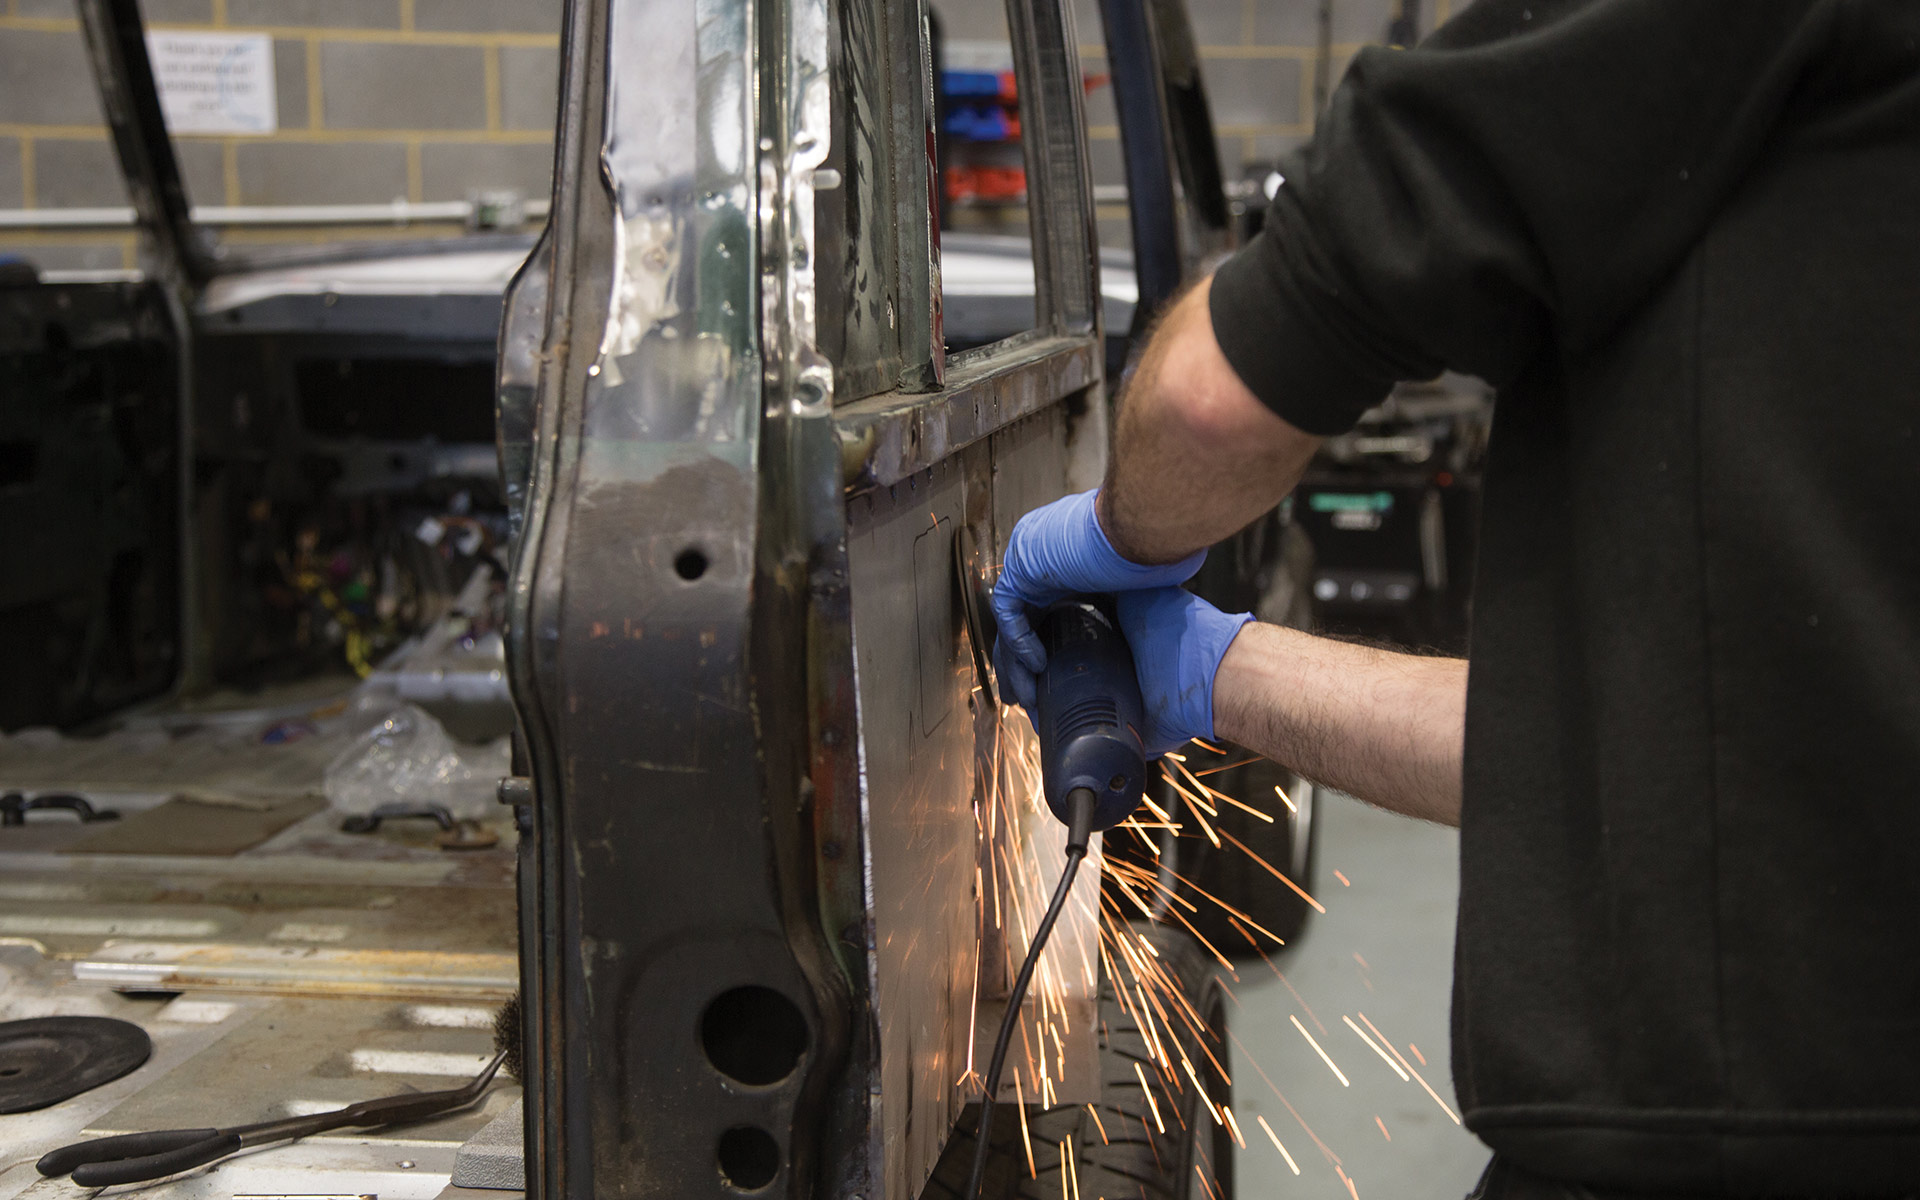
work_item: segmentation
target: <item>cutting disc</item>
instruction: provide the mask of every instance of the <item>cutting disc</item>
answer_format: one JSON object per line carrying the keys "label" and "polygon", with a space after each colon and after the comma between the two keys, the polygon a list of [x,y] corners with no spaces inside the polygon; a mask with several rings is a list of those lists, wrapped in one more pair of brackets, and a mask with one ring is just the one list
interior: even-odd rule
{"label": "cutting disc", "polygon": [[139,1026],[120,1020],[97,1017],[47,1017],[0,1023],[0,1115],[43,1109],[128,1074],[146,1061],[152,1051],[149,1037]]}

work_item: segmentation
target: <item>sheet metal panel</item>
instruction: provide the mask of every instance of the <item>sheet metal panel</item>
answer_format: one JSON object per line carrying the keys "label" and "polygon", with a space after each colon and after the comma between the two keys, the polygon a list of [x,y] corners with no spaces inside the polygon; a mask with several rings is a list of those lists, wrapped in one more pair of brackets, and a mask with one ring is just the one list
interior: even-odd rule
{"label": "sheet metal panel", "polygon": [[[882,1196],[917,1196],[965,1104],[976,1098],[1009,973],[1006,964],[1027,949],[1021,928],[1030,928],[1064,861],[1065,833],[1022,780],[1007,793],[998,823],[975,802],[991,793],[979,762],[976,713],[987,699],[977,692],[953,564],[955,531],[969,519],[992,546],[995,521],[1065,492],[1069,479],[1069,421],[1059,405],[887,488],[857,496],[848,505],[848,547],[866,795],[866,847],[872,908],[874,1015],[880,1041],[879,1112],[885,1155]],[[1093,1015],[1098,861],[1087,871],[1043,961],[1052,1004],[1064,1010],[1065,1080],[1058,1053],[1047,1060],[1050,1085],[1061,1099],[1091,1098],[1096,1090]],[[1001,753],[1017,761],[1034,740],[1023,716],[999,725]],[[1032,1098],[1036,1075],[1026,1070],[1022,1086]]]}

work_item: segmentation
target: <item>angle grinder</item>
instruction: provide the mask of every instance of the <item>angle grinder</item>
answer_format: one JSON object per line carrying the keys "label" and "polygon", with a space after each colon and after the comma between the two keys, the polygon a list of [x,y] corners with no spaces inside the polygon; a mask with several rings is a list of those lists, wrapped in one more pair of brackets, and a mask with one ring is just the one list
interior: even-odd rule
{"label": "angle grinder", "polygon": [[[1043,789],[1049,809],[1069,828],[1065,868],[1048,907],[1032,937],[1027,954],[1013,986],[988,1065],[966,1200],[979,1199],[990,1149],[993,1117],[1004,1061],[1038,958],[1067,900],[1093,832],[1110,828],[1127,819],[1141,803],[1146,777],[1146,756],[1143,742],[1144,708],[1131,650],[1106,599],[1078,597],[1050,605],[1035,623],[1048,660],[1036,681],[1036,702]],[[968,604],[978,660],[986,643],[979,625],[985,605]]]}
{"label": "angle grinder", "polygon": [[1047,655],[1047,666],[1036,679],[1038,731],[1045,798],[1054,815],[1073,828],[1075,792],[1091,792],[1091,830],[1107,830],[1128,818],[1140,805],[1146,778],[1146,756],[1143,743],[1144,708],[1132,654],[1107,601],[1082,597],[1056,603],[1044,611],[1035,627]]}

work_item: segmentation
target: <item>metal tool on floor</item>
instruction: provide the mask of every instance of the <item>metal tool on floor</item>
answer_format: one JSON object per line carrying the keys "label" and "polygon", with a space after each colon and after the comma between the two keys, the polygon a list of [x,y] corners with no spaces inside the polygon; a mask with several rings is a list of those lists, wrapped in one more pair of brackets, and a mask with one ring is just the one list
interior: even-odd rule
{"label": "metal tool on floor", "polygon": [[414,804],[399,802],[379,806],[370,813],[346,817],[339,826],[344,833],[370,834],[378,831],[383,821],[406,819],[429,819],[438,824],[442,832],[435,838],[435,845],[444,850],[488,849],[499,843],[498,835],[471,818],[454,818],[445,806],[436,804]]}
{"label": "metal tool on floor", "polygon": [[75,795],[52,793],[44,793],[30,798],[19,792],[8,792],[0,798],[0,825],[17,826],[26,824],[26,814],[31,811],[66,811],[75,814],[82,824],[118,820],[121,813],[112,809],[96,809],[85,798]]}
{"label": "metal tool on floor", "polygon": [[405,1094],[364,1101],[333,1111],[225,1129],[207,1128],[166,1130],[111,1136],[73,1144],[51,1151],[36,1163],[42,1176],[70,1175],[77,1186],[93,1188],[152,1181],[202,1166],[248,1148],[344,1128],[367,1128],[412,1122],[447,1114],[470,1106],[481,1098],[508,1054],[500,1050],[480,1073],[462,1087],[430,1092]]}

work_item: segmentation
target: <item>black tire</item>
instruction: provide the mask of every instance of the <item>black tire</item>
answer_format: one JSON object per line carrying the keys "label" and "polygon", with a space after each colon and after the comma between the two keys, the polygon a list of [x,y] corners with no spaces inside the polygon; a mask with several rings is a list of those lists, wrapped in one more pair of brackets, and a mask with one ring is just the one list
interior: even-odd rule
{"label": "black tire", "polygon": [[[1139,839],[1114,830],[1105,837],[1103,851],[1160,876],[1193,908],[1178,905],[1178,915],[1209,944],[1231,959],[1248,959],[1280,949],[1273,938],[1289,943],[1300,934],[1313,907],[1299,893],[1312,891],[1315,786],[1288,768],[1226,743],[1220,755],[1188,746],[1186,765],[1210,786],[1275,818],[1269,822],[1204,794],[1214,812],[1195,812],[1174,788],[1155,780],[1154,800],[1183,827],[1176,839],[1163,838],[1159,855],[1149,851]],[[1252,611],[1263,621],[1304,630],[1313,629],[1313,547],[1302,529],[1292,523],[1285,505],[1213,547],[1191,587],[1197,594],[1227,611]],[[1254,855],[1299,887],[1299,892],[1275,877]],[[1220,902],[1245,915],[1257,929],[1230,913]],[[1110,898],[1125,909],[1130,903],[1109,890]],[[1275,792],[1276,785],[1292,803],[1290,808]],[[1182,785],[1194,792],[1192,781],[1181,777]]]}
{"label": "black tire", "polygon": [[[1027,1109],[1034,1170],[1030,1172],[1019,1113],[1006,1103],[997,1112],[981,1200],[1052,1200],[1076,1194],[1071,1184],[1062,1190],[1060,1145],[1067,1143],[1082,1200],[1230,1200],[1234,1194],[1232,1134],[1210,1112],[1231,1104],[1231,1085],[1215,1064],[1227,1061],[1225,996],[1214,973],[1215,962],[1186,931],[1141,921],[1129,927],[1158,950],[1157,964],[1176,980],[1206,1024],[1204,1040],[1176,1021],[1177,1043],[1207,1087],[1204,1100],[1173,1056],[1181,1087],[1169,1083],[1151,1055],[1146,1035],[1116,996],[1111,980],[1103,980],[1100,1008],[1101,1097],[1098,1103]],[[921,1195],[931,1200],[964,1200],[974,1152],[979,1107],[967,1108]],[[1142,1073],[1155,1088],[1152,1104],[1140,1086]]]}
{"label": "black tire", "polygon": [[[1223,843],[1217,850],[1199,830],[1190,812],[1177,818],[1184,827],[1175,842],[1176,870],[1198,888],[1252,918],[1262,929],[1289,943],[1301,933],[1312,910],[1307,901],[1251,856],[1256,855],[1308,894],[1314,893],[1315,786],[1286,767],[1263,758],[1204,777],[1211,787],[1257,807],[1275,819],[1270,823],[1216,800],[1217,817],[1206,817]],[[1249,958],[1281,949],[1259,930],[1248,930],[1221,906],[1187,888],[1186,893],[1199,911],[1182,913],[1202,937],[1232,959]],[[1223,747],[1232,762],[1252,756],[1231,744]],[[1276,786],[1293,802],[1291,808],[1280,799]],[[1229,836],[1246,848],[1237,848]]]}

